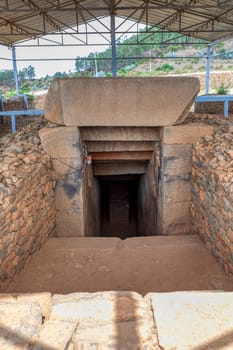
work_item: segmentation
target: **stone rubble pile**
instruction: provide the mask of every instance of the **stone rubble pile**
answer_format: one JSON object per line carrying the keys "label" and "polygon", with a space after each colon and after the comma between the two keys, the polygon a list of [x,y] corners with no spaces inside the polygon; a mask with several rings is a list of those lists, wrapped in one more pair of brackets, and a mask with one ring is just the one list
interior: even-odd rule
{"label": "stone rubble pile", "polygon": [[50,159],[42,149],[37,131],[46,123],[41,119],[13,135],[9,135],[0,139],[0,287],[3,288],[9,283],[17,272],[22,269],[29,256],[41,246],[54,229],[55,223],[54,188],[55,183],[52,175]]}
{"label": "stone rubble pile", "polygon": [[184,122],[185,124],[194,123],[202,123],[214,126],[214,127],[219,128],[228,132],[231,127],[233,124],[232,116],[231,116],[228,118],[223,118],[223,116],[221,113],[212,115],[213,114],[209,114],[205,113],[201,114],[190,112]]}
{"label": "stone rubble pile", "polygon": [[193,228],[194,232],[199,234],[206,243],[208,248],[221,263],[227,272],[233,274],[233,127],[229,123],[227,132],[219,128],[213,136],[206,136],[194,146],[193,153],[192,186],[192,208]]}

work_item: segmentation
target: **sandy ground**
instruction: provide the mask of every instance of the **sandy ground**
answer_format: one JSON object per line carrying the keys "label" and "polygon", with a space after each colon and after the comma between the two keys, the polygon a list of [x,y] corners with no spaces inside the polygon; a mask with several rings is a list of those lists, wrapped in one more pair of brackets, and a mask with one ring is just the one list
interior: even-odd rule
{"label": "sandy ground", "polygon": [[55,293],[88,292],[116,290],[116,291],[129,290],[135,291],[144,295],[149,292],[189,291],[194,290],[218,290],[233,291],[233,281],[226,276],[222,268],[209,253],[199,238],[199,236],[185,236],[151,237],[131,238],[124,240],[116,238],[50,238],[42,249],[33,255],[30,261],[7,289],[7,292],[35,292],[48,291]]}

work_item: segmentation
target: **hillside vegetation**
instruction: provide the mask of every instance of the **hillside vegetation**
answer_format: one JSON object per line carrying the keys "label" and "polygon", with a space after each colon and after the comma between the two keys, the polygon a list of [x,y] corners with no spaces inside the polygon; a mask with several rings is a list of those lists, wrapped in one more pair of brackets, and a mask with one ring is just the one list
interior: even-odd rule
{"label": "hillside vegetation", "polygon": [[[138,36],[132,36],[129,38],[118,40],[116,49],[117,55],[117,76],[155,76],[171,74],[177,74],[205,72],[206,68],[206,52],[207,44],[199,40],[192,40],[192,43],[184,46],[181,43],[185,42],[186,38],[182,36],[177,37],[177,33],[165,33],[163,36],[163,44],[160,43],[161,35],[157,33],[149,34],[145,32],[141,32]],[[75,61],[76,71],[72,73],[62,72],[57,72],[52,76],[48,75],[39,79],[35,79],[35,70],[33,66],[26,67],[19,71],[20,93],[25,93],[32,98],[35,91],[48,89],[50,83],[53,78],[80,76],[96,76],[100,77],[107,76],[111,76],[111,46],[109,48],[99,53],[91,52],[87,57],[77,57]],[[212,48],[211,57],[211,70],[216,71],[233,71],[233,59],[232,40],[224,43],[219,43]],[[14,96],[16,93],[14,89],[14,79],[12,70],[0,70],[0,95],[9,96]],[[230,86],[225,88],[232,88]]]}

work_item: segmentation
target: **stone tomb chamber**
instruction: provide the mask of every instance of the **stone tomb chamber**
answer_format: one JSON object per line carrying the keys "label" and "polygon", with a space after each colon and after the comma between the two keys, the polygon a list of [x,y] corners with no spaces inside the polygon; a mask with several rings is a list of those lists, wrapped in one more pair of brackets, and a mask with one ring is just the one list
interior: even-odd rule
{"label": "stone tomb chamber", "polygon": [[191,171],[192,143],[202,136],[213,133],[213,127],[205,125],[183,123],[199,90],[199,81],[195,78],[175,78],[166,77],[162,78],[79,78],[54,80],[49,90],[45,106],[45,117],[50,122],[49,127],[40,130],[40,137],[44,149],[52,159],[53,168],[57,183],[55,191],[56,213],[56,236],[81,236],[118,237],[123,239],[128,237],[179,234],[189,234],[191,219]]}
{"label": "stone tomb chamber", "polygon": [[0,202],[1,206],[0,269],[0,314],[2,326],[0,341],[0,349],[67,349],[72,350],[96,348],[101,349],[180,349],[233,348],[232,332],[233,282],[230,275],[233,271],[232,242],[232,206],[233,127],[230,122],[219,119],[219,125],[192,114],[184,120],[199,89],[199,80],[190,78],[97,79],[62,79],[52,82],[46,101],[46,120],[42,119],[21,131],[2,138],[0,169]]}

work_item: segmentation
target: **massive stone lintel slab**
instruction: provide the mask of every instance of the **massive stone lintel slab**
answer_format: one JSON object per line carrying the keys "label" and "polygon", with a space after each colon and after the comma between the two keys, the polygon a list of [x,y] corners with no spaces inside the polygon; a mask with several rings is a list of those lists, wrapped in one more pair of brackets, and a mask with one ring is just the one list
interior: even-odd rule
{"label": "massive stone lintel slab", "polygon": [[77,78],[55,79],[50,86],[45,105],[45,117],[50,121],[57,124],[69,126],[164,126],[173,125],[182,122],[185,118],[200,88],[199,79],[190,77],[153,77],[149,78]]}

